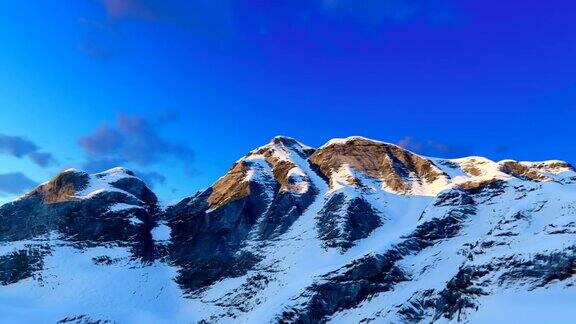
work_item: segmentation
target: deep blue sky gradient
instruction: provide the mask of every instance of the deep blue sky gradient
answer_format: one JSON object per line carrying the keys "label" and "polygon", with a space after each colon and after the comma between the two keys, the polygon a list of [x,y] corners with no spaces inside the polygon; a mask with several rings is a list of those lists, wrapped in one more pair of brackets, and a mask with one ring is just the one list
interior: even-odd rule
{"label": "deep blue sky gradient", "polygon": [[[72,2],[48,1],[13,1],[2,3],[0,13],[0,135],[23,137],[36,144],[40,151],[50,153],[56,162],[42,167],[27,157],[0,153],[1,174],[19,173],[38,183],[67,167],[101,167],[118,162],[150,176],[164,199],[182,197],[209,185],[242,155],[278,134],[291,136],[310,146],[319,146],[330,138],[359,135],[396,143],[402,141],[423,154],[446,156],[483,155],[496,160],[506,158],[525,160],[561,159],[576,162],[574,127],[576,116],[576,2],[565,0],[534,1],[456,0],[308,0],[188,0],[80,0]],[[97,140],[97,151],[87,149],[82,138]],[[150,149],[131,140],[154,141]],[[0,192],[0,201],[10,199],[15,193]],[[121,120],[133,120],[132,127],[124,127]],[[151,159],[137,158],[148,149]]]}

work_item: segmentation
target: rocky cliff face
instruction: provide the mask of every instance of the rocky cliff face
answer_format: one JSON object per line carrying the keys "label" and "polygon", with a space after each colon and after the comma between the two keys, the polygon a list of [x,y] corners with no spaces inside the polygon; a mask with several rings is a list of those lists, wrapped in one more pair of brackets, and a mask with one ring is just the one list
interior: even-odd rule
{"label": "rocky cliff face", "polygon": [[193,291],[211,284],[225,277],[243,275],[256,264],[261,258],[256,248],[251,245],[275,238],[286,232],[292,224],[308,207],[318,192],[306,174],[312,172],[306,160],[312,150],[291,139],[285,138],[275,138],[269,144],[251,152],[234,164],[226,174],[207,190],[168,209],[166,216],[172,233],[171,250],[171,261],[180,268],[178,281],[186,291]]}
{"label": "rocky cliff face", "polygon": [[[523,162],[508,160],[496,162],[480,157],[449,159],[423,157],[391,144],[356,137],[334,140],[315,150],[287,137],[278,137],[235,162],[210,188],[189,197],[163,211],[158,209],[156,196],[132,172],[120,168],[92,175],[70,169],[14,202],[0,207],[0,299],[0,310],[8,320],[50,320],[77,323],[100,321],[139,322],[271,322],[294,323],[338,322],[471,322],[533,320],[546,313],[546,320],[569,321],[570,307],[576,306],[573,287],[576,282],[576,172],[570,164],[561,161]],[[22,312],[13,299],[21,300],[31,312]],[[562,307],[546,301],[562,300]],[[58,306],[46,301],[59,299]],[[537,304],[538,314],[529,313]]]}

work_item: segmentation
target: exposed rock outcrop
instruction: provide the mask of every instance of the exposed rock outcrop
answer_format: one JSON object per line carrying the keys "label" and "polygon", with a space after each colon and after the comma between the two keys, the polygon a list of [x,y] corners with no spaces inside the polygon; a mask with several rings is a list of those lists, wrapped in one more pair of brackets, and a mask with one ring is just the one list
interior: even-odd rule
{"label": "exposed rock outcrop", "polygon": [[552,180],[539,172],[535,168],[531,168],[518,162],[510,160],[499,162],[500,166],[500,170],[505,173],[509,174],[513,176],[528,180],[536,181],[539,182]]}
{"label": "exposed rock outcrop", "polygon": [[319,238],[324,241],[324,245],[329,248],[338,248],[344,251],[353,246],[355,241],[367,237],[377,228],[382,225],[381,216],[369,203],[359,196],[349,200],[341,193],[335,193],[327,202],[317,216],[317,225]]}
{"label": "exposed rock outcrop", "polygon": [[333,174],[337,172],[343,165],[347,165],[356,170],[368,176],[381,181],[392,191],[400,193],[407,193],[415,190],[415,183],[419,185],[432,183],[443,180],[447,177],[431,161],[406,150],[395,145],[370,140],[358,137],[330,142],[318,150],[310,157],[310,161],[329,179],[333,180]]}

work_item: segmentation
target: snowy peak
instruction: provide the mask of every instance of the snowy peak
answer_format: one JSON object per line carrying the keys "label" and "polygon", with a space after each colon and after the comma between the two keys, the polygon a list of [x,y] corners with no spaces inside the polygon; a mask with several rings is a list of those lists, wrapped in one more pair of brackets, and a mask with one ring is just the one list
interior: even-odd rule
{"label": "snowy peak", "polygon": [[281,146],[290,150],[297,152],[303,156],[309,155],[313,153],[314,149],[301,143],[294,139],[290,137],[284,136],[275,136],[270,142],[267,146]]}
{"label": "snowy peak", "polygon": [[469,187],[479,184],[499,180],[505,180],[518,179],[536,182],[559,181],[557,182],[573,181],[570,179],[576,175],[573,168],[569,163],[561,161],[525,162],[520,162],[513,160],[504,160],[495,162],[483,157],[468,157],[450,160],[442,160],[438,159],[435,161],[445,172],[451,176],[451,185]]}
{"label": "snowy peak", "polygon": [[252,161],[262,159],[266,161],[271,168],[274,178],[280,185],[280,190],[297,194],[303,194],[308,191],[310,184],[309,175],[304,171],[308,163],[306,160],[313,151],[310,147],[304,145],[291,138],[281,136],[277,136],[268,144],[252,152],[247,159]]}
{"label": "snowy peak", "polygon": [[141,179],[137,178],[133,172],[125,168],[118,167],[91,175],[85,172],[74,169],[69,169],[62,172],[49,181],[39,186],[25,196],[39,195],[46,204],[58,203],[77,200],[88,199],[100,195],[105,195],[114,192],[124,195],[136,203],[142,203],[150,205],[155,205],[157,201],[156,196]]}
{"label": "snowy peak", "polygon": [[251,192],[251,184],[260,184],[266,186],[278,186],[280,191],[296,194],[304,194],[309,190],[310,184],[309,178],[301,164],[308,164],[306,159],[314,150],[304,145],[291,138],[283,136],[276,136],[269,143],[252,151],[231,166],[228,172],[211,187],[212,192],[208,199],[209,204],[212,209],[216,209],[228,203],[247,197]]}
{"label": "snowy peak", "polygon": [[[266,144],[250,152],[232,165],[228,172],[205,191],[186,199],[167,210],[166,218],[172,230],[172,246],[174,253],[174,264],[183,265],[177,280],[188,293],[210,285],[233,273],[243,273],[252,267],[261,257],[257,250],[257,246],[284,234],[311,204],[325,184],[311,168],[307,159],[312,150],[292,139],[284,137],[276,137]],[[195,267],[186,267],[185,264],[195,264]]]}
{"label": "snowy peak", "polygon": [[[144,181],[137,177],[133,171],[125,168],[117,167],[91,176],[91,189],[104,190],[121,192],[127,195],[132,196],[140,202],[150,206],[155,206],[158,201],[156,196],[147,185]],[[90,189],[85,190],[90,196]]]}
{"label": "snowy peak", "polygon": [[10,239],[33,239],[53,234],[67,241],[80,242],[105,241],[126,244],[130,242],[145,242],[149,234],[146,229],[152,227],[158,209],[156,196],[132,171],[122,168],[115,168],[96,174],[91,174],[73,169],[66,170],[19,199],[13,202],[0,207],[0,223],[4,224],[0,233],[0,241]]}
{"label": "snowy peak", "polygon": [[99,173],[94,174],[95,177],[103,179],[107,179],[108,182],[113,182],[120,179],[131,177],[136,177],[134,172],[126,168],[122,167],[116,167],[104,171]]}
{"label": "snowy peak", "polygon": [[343,183],[352,186],[359,186],[362,182],[351,169],[359,172],[382,183],[382,189],[393,192],[406,194],[410,193],[417,194],[435,194],[447,184],[448,178],[432,161],[400,147],[396,145],[367,139],[362,137],[351,137],[344,139],[332,140],[320,148],[309,159],[330,181],[330,187],[334,188]]}

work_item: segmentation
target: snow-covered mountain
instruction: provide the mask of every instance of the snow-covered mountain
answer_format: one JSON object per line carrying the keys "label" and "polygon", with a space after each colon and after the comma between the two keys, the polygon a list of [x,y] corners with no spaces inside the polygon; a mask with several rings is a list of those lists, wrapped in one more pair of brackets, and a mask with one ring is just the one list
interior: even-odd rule
{"label": "snow-covered mountain", "polygon": [[0,208],[0,318],[4,322],[90,323],[94,322],[151,323],[245,323],[472,322],[511,321],[516,322],[571,321],[576,302],[576,172],[572,166],[563,161],[523,162],[508,160],[496,162],[480,157],[445,159],[420,156],[395,145],[357,137],[333,140],[316,150],[287,137],[276,137],[269,143],[248,153],[230,167],[229,171],[210,187],[162,211],[153,192],[129,170],[118,168],[92,175],[70,169],[17,200]]}

